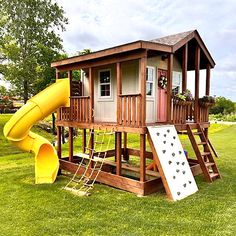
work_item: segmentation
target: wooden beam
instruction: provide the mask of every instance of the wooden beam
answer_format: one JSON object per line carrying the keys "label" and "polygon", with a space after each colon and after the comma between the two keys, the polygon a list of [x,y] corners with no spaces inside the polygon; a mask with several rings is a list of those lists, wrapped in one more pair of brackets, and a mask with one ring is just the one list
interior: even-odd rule
{"label": "wooden beam", "polygon": [[61,134],[62,136],[61,129],[63,129],[59,126],[57,126],[57,153],[59,160],[61,157]]}
{"label": "wooden beam", "polygon": [[188,58],[188,43],[187,43],[183,46],[182,65],[182,92],[186,91],[187,87],[187,74]]}
{"label": "wooden beam", "polygon": [[87,146],[86,141],[86,129],[82,129],[82,152],[85,153],[86,151],[86,144]]}
{"label": "wooden beam", "polygon": [[173,53],[171,53],[170,55],[169,53],[168,59],[168,63],[167,80],[167,102],[166,106],[167,112],[167,122],[170,123],[171,121],[171,106],[172,90],[172,84],[173,68]]}
{"label": "wooden beam", "polygon": [[146,176],[146,155],[145,157],[146,151],[146,136],[145,134],[141,134],[140,137],[140,182],[145,182]]}
{"label": "wooden beam", "polygon": [[116,71],[117,87],[117,123],[120,124],[121,124],[121,109],[122,111],[121,104],[122,106],[121,102],[121,99],[119,95],[123,94],[122,93],[122,86],[121,69],[121,64],[122,63],[118,62],[116,64]]}
{"label": "wooden beam", "polygon": [[199,83],[200,73],[200,48],[197,44],[195,51],[195,93],[194,110],[194,116],[195,122],[198,122],[199,118],[198,116],[199,116],[199,85],[200,81]]}
{"label": "wooden beam", "polygon": [[90,122],[93,123],[94,119],[94,84],[93,71],[91,67],[89,69],[89,91],[90,101],[89,99],[90,105],[90,109],[89,113],[90,111],[89,118]]}
{"label": "wooden beam", "polygon": [[115,141],[116,145],[116,173],[117,175],[121,175],[121,166],[122,162],[121,158],[122,148],[121,144],[122,146],[122,135],[121,137],[122,133],[120,132],[116,132],[116,137]]}
{"label": "wooden beam", "polygon": [[129,160],[129,155],[127,151],[127,133],[125,132],[123,132],[123,148],[124,150],[123,155],[123,159],[127,161]]}
{"label": "wooden beam", "polygon": [[146,70],[147,60],[147,56],[140,58],[140,65],[139,74],[140,82],[141,104],[141,125],[144,126],[145,126],[146,122]]}
{"label": "wooden beam", "polygon": [[141,48],[141,41],[136,41],[138,42],[133,42],[125,45],[121,45],[116,47],[110,48],[103,50],[87,54],[73,57],[57,61],[51,63],[51,67],[56,67],[69,64],[76,63],[78,62],[92,60],[97,58],[102,57],[108,56],[124,52],[126,52],[139,49]]}
{"label": "wooden beam", "polygon": [[210,94],[210,71],[211,69],[210,64],[207,64],[206,75],[206,91],[205,93],[208,97]]}
{"label": "wooden beam", "polygon": [[[97,177],[97,181],[101,183],[115,187],[121,189],[131,192],[141,195],[144,195],[144,184],[139,182],[139,181],[131,179],[126,177],[120,176],[110,173],[108,173],[104,171],[100,171],[98,176]],[[68,172],[75,173],[78,169],[78,164],[69,162],[61,159],[60,162],[60,168],[63,170],[70,171]],[[82,165],[77,174],[80,175],[84,173],[84,166],[83,168]],[[97,173],[96,170],[91,177],[91,179],[93,179]],[[90,173],[90,171],[88,171],[88,176]]]}
{"label": "wooden beam", "polygon": [[73,162],[73,128],[71,127],[69,127],[69,161],[72,162]]}
{"label": "wooden beam", "polygon": [[111,129],[115,132],[124,132],[142,134],[146,134],[147,132],[147,128],[145,127],[140,127],[138,128],[126,126],[119,126],[115,123],[93,123],[84,123],[73,121],[58,121],[57,120],[56,125],[60,126],[73,127],[91,129],[97,129],[104,130],[108,129],[111,130]]}
{"label": "wooden beam", "polygon": [[70,83],[70,95],[71,97],[72,85],[72,81],[73,77],[72,74],[72,70],[69,70],[68,72],[68,76]]}
{"label": "wooden beam", "polygon": [[141,43],[141,47],[145,49],[164,52],[170,52],[168,53],[172,52],[172,47],[167,45],[160,44],[155,42],[146,41],[142,41]]}
{"label": "wooden beam", "polygon": [[60,79],[60,73],[58,69],[56,69],[56,80]]}
{"label": "wooden beam", "polygon": [[56,68],[60,71],[65,71],[72,70],[77,69],[75,70],[81,69],[85,69],[90,67],[94,67],[105,66],[119,62],[129,61],[141,58],[144,56],[146,51],[143,49],[138,50],[140,51],[133,51],[135,52],[124,53],[120,55],[115,55],[105,58],[100,58],[96,60],[96,59],[89,61],[83,61],[71,64],[66,64]]}

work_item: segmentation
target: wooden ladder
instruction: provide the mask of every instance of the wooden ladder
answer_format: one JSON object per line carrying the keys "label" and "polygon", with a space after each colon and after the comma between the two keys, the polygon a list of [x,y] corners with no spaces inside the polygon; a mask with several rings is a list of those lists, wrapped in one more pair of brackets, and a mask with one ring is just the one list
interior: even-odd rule
{"label": "wooden ladder", "polygon": [[[187,125],[187,132],[193,148],[201,168],[203,172],[205,178],[207,182],[212,182],[218,178],[221,178],[221,176],[214,159],[210,150],[209,142],[204,133],[203,129],[199,123],[197,125],[197,132],[193,132],[191,125]],[[203,146],[204,150],[202,153],[198,146]],[[200,142],[197,141],[195,137],[197,136],[201,137],[200,138]]]}

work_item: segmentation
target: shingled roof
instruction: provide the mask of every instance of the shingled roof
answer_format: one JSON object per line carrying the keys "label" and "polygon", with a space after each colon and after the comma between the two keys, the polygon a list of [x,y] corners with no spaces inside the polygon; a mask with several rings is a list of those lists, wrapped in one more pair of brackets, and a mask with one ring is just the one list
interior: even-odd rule
{"label": "shingled roof", "polygon": [[[179,50],[179,49],[188,42],[189,50],[194,50],[190,48],[193,43],[197,43],[200,46],[204,56],[210,63],[212,68],[216,65],[203,41],[200,36],[197,30],[193,30],[184,32],[163,37],[155,39],[149,41],[141,40],[136,41],[121,45],[93,52],[88,54],[75,56],[57,61],[51,63],[51,67],[58,68],[62,71],[62,70],[66,70],[69,68],[75,68],[89,66],[89,61],[101,58],[101,60],[105,60],[106,57],[114,57],[120,56],[120,57],[124,56],[124,53],[129,53],[132,51],[136,51],[140,49],[144,49],[147,51],[157,52],[174,53]],[[193,38],[196,41],[192,41]],[[122,61],[121,57],[119,60]],[[116,61],[118,59],[113,59]]]}
{"label": "shingled roof", "polygon": [[176,34],[170,35],[163,37],[151,40],[149,41],[165,45],[172,46],[176,44],[189,35],[195,31],[193,30],[189,31]]}

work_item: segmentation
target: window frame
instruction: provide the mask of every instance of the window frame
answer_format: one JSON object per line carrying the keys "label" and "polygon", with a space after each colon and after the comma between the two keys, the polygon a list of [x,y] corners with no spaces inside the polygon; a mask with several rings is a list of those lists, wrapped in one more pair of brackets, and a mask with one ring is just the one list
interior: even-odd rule
{"label": "window frame", "polygon": [[[101,101],[113,101],[113,97],[112,86],[113,86],[112,81],[112,77],[111,68],[108,68],[104,69],[98,70],[98,99]],[[109,71],[110,75],[110,82],[108,83],[101,83],[100,80],[100,73],[103,72],[107,72],[105,71]],[[110,95],[108,96],[101,96],[101,85],[106,85],[109,84],[110,86]]]}
{"label": "window frame", "polygon": [[[172,83],[172,92],[173,94],[173,90],[177,88],[175,87],[179,87],[179,89],[178,93],[181,93],[182,91],[182,73],[179,71],[173,71],[173,73],[172,78],[173,76]],[[177,74],[178,76],[178,83],[176,83],[177,81]]]}
{"label": "window frame", "polygon": [[[155,69],[157,69],[153,66],[146,66],[146,87],[147,89],[147,83],[153,84],[152,85],[152,91],[151,95],[148,95],[146,90],[146,96],[149,98],[154,98],[155,96]],[[152,81],[148,80],[147,81],[148,77],[148,69],[152,69],[153,70],[153,74],[152,74],[153,76]]]}

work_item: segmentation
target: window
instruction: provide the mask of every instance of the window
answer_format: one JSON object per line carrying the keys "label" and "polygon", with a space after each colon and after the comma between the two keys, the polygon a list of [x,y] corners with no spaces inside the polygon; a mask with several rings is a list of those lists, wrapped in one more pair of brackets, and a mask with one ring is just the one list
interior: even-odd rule
{"label": "window", "polygon": [[111,96],[111,71],[109,70],[101,70],[103,71],[99,71],[99,89],[100,97],[105,98],[110,98]]}
{"label": "window", "polygon": [[181,72],[173,71],[173,78],[172,87],[172,91],[173,95],[175,95],[181,92],[182,82],[182,74]]}
{"label": "window", "polygon": [[154,68],[150,67],[147,67],[146,70],[146,95],[151,96],[153,96],[153,92],[154,76]]}

